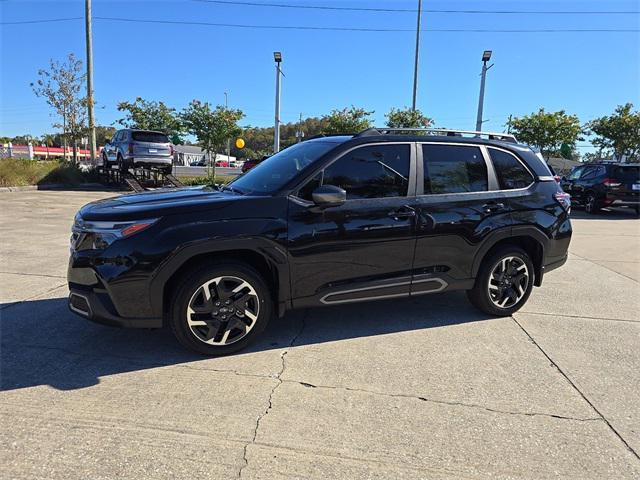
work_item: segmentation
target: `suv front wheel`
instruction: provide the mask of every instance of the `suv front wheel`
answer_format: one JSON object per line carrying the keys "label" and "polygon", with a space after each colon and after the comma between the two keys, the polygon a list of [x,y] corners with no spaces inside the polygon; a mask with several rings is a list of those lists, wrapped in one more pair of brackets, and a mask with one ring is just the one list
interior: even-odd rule
{"label": "suv front wheel", "polygon": [[241,349],[253,341],[265,328],[272,314],[272,302],[268,289],[260,275],[249,266],[239,263],[210,264],[197,270],[183,278],[173,298],[170,313],[169,323],[178,341],[186,347],[204,355],[225,355]]}
{"label": "suv front wheel", "polygon": [[505,246],[498,249],[484,260],[477,277],[473,289],[467,292],[468,298],[475,307],[490,315],[508,316],[520,309],[527,300],[532,290],[534,278],[534,270],[532,261],[525,251],[515,246]]}

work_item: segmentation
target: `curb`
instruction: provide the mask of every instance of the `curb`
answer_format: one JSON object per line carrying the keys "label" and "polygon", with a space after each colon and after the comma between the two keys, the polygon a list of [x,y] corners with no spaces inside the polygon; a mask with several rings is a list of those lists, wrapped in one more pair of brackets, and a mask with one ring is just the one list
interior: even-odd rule
{"label": "curb", "polygon": [[111,190],[118,191],[115,189],[111,188],[99,183],[84,183],[76,185],[54,184],[32,185],[24,186],[0,187],[0,193],[5,192],[37,191],[40,190],[88,190],[92,191],[107,190],[107,191]]}

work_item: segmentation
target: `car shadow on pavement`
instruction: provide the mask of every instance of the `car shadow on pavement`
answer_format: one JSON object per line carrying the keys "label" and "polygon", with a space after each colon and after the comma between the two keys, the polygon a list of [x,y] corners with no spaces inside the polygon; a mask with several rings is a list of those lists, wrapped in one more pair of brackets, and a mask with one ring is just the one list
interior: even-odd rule
{"label": "car shadow on pavement", "polygon": [[594,214],[587,213],[582,209],[572,207],[570,217],[573,221],[574,219],[585,220],[631,220],[639,218],[634,209],[628,208],[611,208],[603,209]]}
{"label": "car shadow on pavement", "polygon": [[[0,391],[47,385],[60,390],[73,390],[98,384],[102,376],[206,360],[212,362],[215,369],[215,360],[190,352],[179,345],[168,328],[153,330],[121,329],[94,324],[69,312],[66,297],[1,305],[0,316],[1,339],[0,362]],[[280,318],[273,319],[258,341],[234,356],[254,356],[256,362],[265,361],[265,357],[256,354],[271,350],[416,330],[433,328],[491,319],[468,304],[463,292],[452,292],[438,295],[391,301],[385,301],[318,308],[291,312]]]}

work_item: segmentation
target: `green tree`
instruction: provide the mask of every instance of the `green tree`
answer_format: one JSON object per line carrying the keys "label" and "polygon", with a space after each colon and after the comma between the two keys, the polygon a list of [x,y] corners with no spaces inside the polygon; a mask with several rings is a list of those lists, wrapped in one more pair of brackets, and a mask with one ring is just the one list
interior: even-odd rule
{"label": "green tree", "polygon": [[326,123],[322,133],[333,134],[354,134],[371,127],[371,121],[369,118],[374,112],[352,106],[339,110],[337,109],[322,118]]}
{"label": "green tree", "polygon": [[539,111],[526,116],[512,118],[507,124],[512,132],[520,141],[540,149],[543,156],[548,159],[552,155],[558,155],[563,144],[567,144],[572,151],[580,137],[582,130],[578,117],[574,115],[567,115],[564,110],[556,112],[546,112],[542,107]]}
{"label": "green tree", "polygon": [[601,150],[608,150],[612,151],[617,159],[621,159],[626,156],[628,161],[635,160],[640,153],[640,111],[632,111],[633,106],[630,102],[626,104],[618,106],[612,115],[600,117],[588,122],[586,126],[588,133],[596,136],[592,143]]}
{"label": "green tree", "polygon": [[30,84],[36,96],[44,98],[49,105],[54,109],[55,113],[62,121],[54,123],[54,127],[63,129],[65,151],[68,137],[72,142],[74,164],[77,160],[77,142],[86,132],[87,98],[80,93],[84,91],[84,78],[82,61],[76,58],[74,54],[69,54],[65,62],[61,63],[50,59],[49,70],[40,69],[38,73],[39,79],[34,83]]}
{"label": "green tree", "polygon": [[210,159],[213,152],[213,173],[212,175],[215,180],[215,163],[218,149],[222,149],[225,147],[227,140],[238,136],[242,133],[242,129],[238,126],[238,122],[245,116],[241,110],[227,108],[219,105],[213,110],[208,102],[202,102],[194,99],[185,110],[181,113],[181,117],[188,132],[194,135],[197,139],[200,145],[207,153]]}
{"label": "green tree", "polygon": [[118,111],[127,112],[125,118],[118,120],[118,123],[128,128],[134,128],[160,131],[165,133],[173,140],[179,140],[173,143],[181,143],[181,139],[184,129],[181,119],[174,108],[170,108],[162,102],[145,100],[138,96],[133,102],[124,101],[119,103],[117,107]]}
{"label": "green tree", "polygon": [[409,108],[399,109],[392,108],[385,116],[387,117],[386,125],[391,128],[428,128],[433,124],[433,120],[431,118],[427,117],[419,110],[413,110]]}
{"label": "green tree", "polygon": [[98,147],[103,146],[110,141],[116,131],[116,128],[109,126],[95,126],[96,138],[96,144]]}

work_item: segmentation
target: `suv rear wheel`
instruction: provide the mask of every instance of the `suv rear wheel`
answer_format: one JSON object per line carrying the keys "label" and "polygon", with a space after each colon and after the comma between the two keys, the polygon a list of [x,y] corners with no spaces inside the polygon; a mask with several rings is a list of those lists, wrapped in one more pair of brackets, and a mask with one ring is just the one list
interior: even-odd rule
{"label": "suv rear wheel", "polygon": [[499,248],[484,260],[477,277],[473,289],[467,292],[468,298],[474,306],[486,313],[491,315],[508,316],[520,309],[527,300],[532,290],[534,278],[534,270],[532,261],[526,252],[518,247],[508,245]]}
{"label": "suv rear wheel", "polygon": [[181,281],[172,301],[169,322],[176,337],[181,344],[199,353],[207,355],[222,355],[232,353],[243,348],[254,340],[265,328],[272,314],[272,302],[267,286],[259,274],[247,265],[237,263],[222,263],[208,265],[189,274]]}

